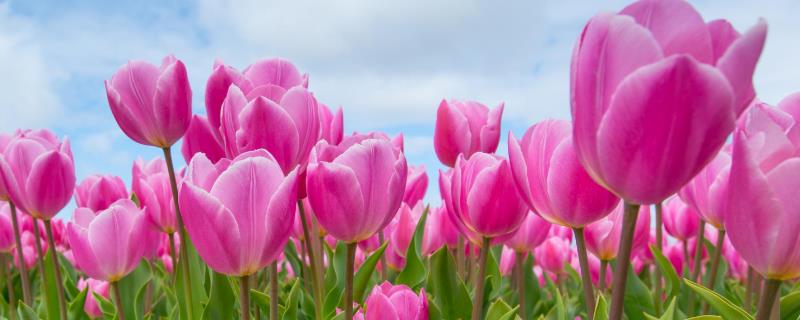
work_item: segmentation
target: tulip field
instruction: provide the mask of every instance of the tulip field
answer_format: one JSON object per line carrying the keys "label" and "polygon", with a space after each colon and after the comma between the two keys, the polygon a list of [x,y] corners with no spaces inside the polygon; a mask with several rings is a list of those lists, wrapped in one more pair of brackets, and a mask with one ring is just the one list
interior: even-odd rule
{"label": "tulip field", "polygon": [[[286,58],[263,58],[241,70],[217,61],[203,88],[191,88],[185,63],[171,54],[158,64],[133,59],[108,76],[103,86],[113,119],[125,136],[160,156],[131,163],[131,181],[100,172],[78,180],[70,140],[43,128],[20,128],[0,135],[0,319],[401,319],[631,319],[800,320],[800,179],[800,92],[775,103],[760,100],[752,81],[768,34],[766,21],[753,16],[750,28],[737,30],[725,19],[707,21],[685,0],[638,0],[617,11],[587,16],[583,31],[576,35],[568,76],[570,118],[534,122],[521,134],[502,127],[504,104],[488,107],[480,102],[449,98],[438,101],[432,144],[441,167],[435,177],[406,159],[403,135],[369,132],[343,133],[347,108],[332,109],[317,100],[310,78]],[[192,90],[204,90],[205,114],[192,114]],[[438,186],[438,194],[429,194],[428,185]]]}

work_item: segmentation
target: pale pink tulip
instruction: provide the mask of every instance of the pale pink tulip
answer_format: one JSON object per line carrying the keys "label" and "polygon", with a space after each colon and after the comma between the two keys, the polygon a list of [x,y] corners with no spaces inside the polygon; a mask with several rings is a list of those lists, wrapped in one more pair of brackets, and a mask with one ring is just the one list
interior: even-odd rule
{"label": "pale pink tulip", "polygon": [[132,192],[136,195],[150,222],[156,226],[164,233],[174,233],[177,229],[176,216],[168,170],[166,163],[162,158],[154,158],[148,162],[138,159],[134,162],[132,169]]}

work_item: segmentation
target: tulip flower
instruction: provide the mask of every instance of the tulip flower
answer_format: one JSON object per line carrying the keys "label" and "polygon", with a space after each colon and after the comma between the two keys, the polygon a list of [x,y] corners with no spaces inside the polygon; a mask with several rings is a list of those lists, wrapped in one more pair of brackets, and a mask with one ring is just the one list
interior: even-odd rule
{"label": "tulip flower", "polygon": [[206,157],[213,162],[225,157],[225,152],[218,129],[211,126],[210,122],[206,117],[199,115],[194,115],[186,132],[181,148],[182,155],[186,163],[190,162],[192,157],[197,153],[205,153]]}
{"label": "tulip flower", "polygon": [[137,143],[163,148],[168,148],[183,136],[189,126],[191,118],[191,112],[192,94],[185,65],[181,61],[170,55],[164,58],[160,67],[143,61],[130,61],[119,69],[110,80],[104,81],[109,105],[117,123],[126,135]]}
{"label": "tulip flower", "polygon": [[390,224],[392,230],[388,234],[390,243],[394,244],[395,253],[405,260],[407,251],[413,237],[415,229],[425,209],[421,203],[417,203],[413,208],[404,203],[403,203],[394,219]]}
{"label": "tulip flower", "polygon": [[132,192],[136,195],[145,211],[147,218],[164,233],[171,234],[177,230],[175,208],[173,204],[173,198],[168,170],[166,163],[163,159],[156,158],[146,162],[141,159],[137,159],[134,163],[132,169]]}
{"label": "tulip flower", "polygon": [[445,205],[431,209],[427,217],[425,227],[423,234],[422,253],[425,255],[431,255],[440,248],[445,245],[451,248],[456,248],[459,237],[458,231],[450,218]]}
{"label": "tulip flower", "polygon": [[338,145],[331,145],[325,141],[320,141],[312,152],[308,167],[306,185],[309,201],[319,224],[330,234],[336,238],[347,243],[348,253],[347,275],[345,295],[345,318],[352,317],[352,284],[353,262],[356,243],[369,238],[387,225],[397,212],[403,196],[407,177],[407,164],[402,152],[388,140],[362,135],[354,135],[346,138]]}
{"label": "tulip flower", "polygon": [[419,166],[408,166],[408,176],[404,194],[403,201],[412,207],[424,198],[428,185],[428,178],[424,164]]}
{"label": "tulip flower", "polygon": [[10,254],[15,247],[16,243],[15,243],[13,226],[11,220],[10,212],[7,204],[2,204],[4,205],[0,205],[0,255]]}
{"label": "tulip flower", "polygon": [[[592,253],[602,261],[609,261],[617,258],[622,234],[622,226],[621,222],[624,218],[624,206],[621,202],[613,212],[606,217],[586,227],[586,242],[588,251]],[[634,232],[633,243],[634,252],[638,252],[639,250],[646,249],[650,236],[650,210],[649,206],[640,206]]]}
{"label": "tulip flower", "polygon": [[[22,244],[21,239],[21,235],[17,215],[16,206],[10,198],[5,181],[0,170],[0,201],[4,201],[8,203],[9,215],[12,226],[12,230],[15,243],[16,252],[13,253],[15,261],[35,261],[35,259],[31,260],[25,256],[25,248]],[[23,300],[27,305],[31,305],[33,299],[30,288],[30,282],[28,278],[27,264],[15,262],[20,270],[20,278],[23,290]],[[4,152],[8,145],[13,139],[13,135],[4,134],[0,133],[0,155]]]}
{"label": "tulip flower", "polygon": [[[749,263],[752,268],[766,278],[766,282],[757,313],[757,319],[768,319],[772,304],[781,281],[800,277],[800,259],[796,253],[797,244],[800,239],[797,232],[800,213],[795,204],[796,194],[800,189],[794,178],[800,173],[800,161],[797,148],[793,148],[788,137],[789,130],[797,125],[782,126],[779,121],[761,121],[763,115],[768,115],[776,110],[765,111],[766,106],[754,108],[747,116],[744,127],[737,129],[734,135],[733,152],[725,208],[724,226],[734,247],[741,257]],[[751,124],[761,123],[759,126],[747,126]]]}
{"label": "tulip flower", "polygon": [[684,242],[697,235],[700,223],[700,219],[699,216],[694,209],[678,197],[672,197],[663,204],[663,210],[664,226],[667,232],[673,237]]}
{"label": "tulip flower", "polygon": [[475,101],[442,100],[438,108],[434,134],[434,148],[438,158],[446,166],[453,167],[461,153],[467,158],[477,152],[493,153],[499,144],[502,114],[504,109],[504,103],[500,103],[495,109],[490,110],[484,105]]}
{"label": "tulip flower", "polygon": [[320,134],[322,139],[333,145],[339,144],[343,138],[343,111],[340,106],[334,115],[329,108],[324,103],[319,103]]}
{"label": "tulip flower", "polygon": [[75,189],[75,200],[78,207],[86,207],[96,212],[101,211],[107,208],[113,203],[120,199],[129,197],[125,184],[120,177],[111,175],[90,175],[77,185]]}
{"label": "tulip flower", "polygon": [[546,240],[534,250],[535,262],[544,270],[556,274],[559,279],[564,272],[564,266],[569,262],[571,253],[570,246],[568,242],[562,238],[552,237]]}
{"label": "tulip flower", "polygon": [[77,286],[78,290],[87,290],[86,299],[84,305],[84,310],[89,317],[93,319],[102,318],[103,314],[99,307],[98,303],[93,295],[96,294],[108,299],[109,297],[109,282],[89,278],[87,279],[79,279]]}
{"label": "tulip flower", "polygon": [[[574,124],[574,137],[578,156],[592,177],[631,204],[655,204],[675,193],[713,159],[733,129],[737,118],[755,97],[752,77],[766,38],[766,22],[760,21],[741,36],[725,19],[705,23],[700,15],[687,1],[640,0],[626,7],[619,14],[601,13],[592,18],[584,28],[574,50],[571,65],[571,107]],[[620,263],[616,273],[610,319],[620,319],[628,263]],[[621,261],[628,261],[628,240],[633,235],[625,234]],[[631,207],[625,230],[630,230],[637,211]]]}
{"label": "tulip flower", "polygon": [[389,319],[406,320],[428,320],[428,301],[426,297],[424,287],[418,295],[406,285],[393,285],[389,282],[385,282],[380,285],[374,287],[371,293],[365,303],[366,307],[365,320]]}

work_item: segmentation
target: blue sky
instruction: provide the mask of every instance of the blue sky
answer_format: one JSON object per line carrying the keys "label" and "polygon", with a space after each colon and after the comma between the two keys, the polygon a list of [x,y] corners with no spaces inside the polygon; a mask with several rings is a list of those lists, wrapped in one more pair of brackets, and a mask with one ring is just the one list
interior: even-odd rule
{"label": "blue sky", "polygon": [[[160,155],[159,150],[134,143],[120,132],[108,108],[102,82],[129,59],[142,59],[157,63],[163,56],[172,53],[187,64],[194,94],[194,113],[204,113],[203,91],[214,60],[218,58],[240,69],[259,58],[279,56],[294,61],[302,71],[310,74],[310,88],[321,102],[345,109],[345,132],[377,130],[405,134],[408,162],[427,165],[430,181],[428,200],[437,204],[436,170],[440,167],[433,151],[432,138],[436,107],[442,98],[473,99],[493,107],[503,100],[506,104],[500,154],[506,154],[505,138],[509,129],[519,135],[532,123],[549,118],[569,119],[568,92],[569,60],[573,45],[585,21],[598,12],[620,10],[626,1],[544,1],[412,0],[387,2],[364,0],[322,1],[4,1],[0,2],[0,130],[7,132],[19,128],[49,128],[72,140],[79,180],[91,173],[112,173],[129,181],[132,161],[140,156],[147,159]],[[800,43],[796,35],[800,22],[796,17],[800,3],[793,1],[691,1],[707,20],[726,17],[740,30],[753,25],[758,17],[766,17],[770,28],[766,48],[756,73],[756,88],[762,100],[775,103],[783,96],[800,89]]]}

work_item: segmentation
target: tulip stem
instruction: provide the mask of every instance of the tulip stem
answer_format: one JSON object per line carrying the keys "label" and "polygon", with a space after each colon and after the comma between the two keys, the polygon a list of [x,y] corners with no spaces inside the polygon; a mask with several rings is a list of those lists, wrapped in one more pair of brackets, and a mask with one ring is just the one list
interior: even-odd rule
{"label": "tulip stem", "polygon": [[[380,255],[380,261],[382,268],[381,267],[380,274],[381,282],[383,282],[387,280],[388,267],[385,254]],[[379,240],[381,247],[384,243],[384,239],[385,241],[383,229],[378,232]]]}
{"label": "tulip stem", "polygon": [[[696,242],[694,258],[693,263],[693,268],[691,271],[691,280],[697,282],[700,275],[703,246],[705,234],[704,235],[705,225],[705,221],[701,219],[698,231],[696,238]],[[694,294],[689,291],[687,301],[687,316],[693,316],[695,309],[694,298]]]}
{"label": "tulip stem", "polygon": [[594,305],[595,300],[594,295],[594,290],[592,286],[591,275],[588,259],[583,228],[573,228],[574,234],[575,234],[576,244],[580,267],[580,271],[582,279],[582,283],[584,294],[586,308],[588,319],[593,319]]}
{"label": "tulip stem", "polygon": [[[244,275],[240,277],[239,285],[240,293],[239,291],[240,308],[241,320],[250,320],[249,303],[249,286],[250,282],[249,275]],[[274,298],[270,297],[270,298],[271,301]]]}
{"label": "tulip stem", "polygon": [[617,259],[617,263],[613,278],[612,287],[612,300],[609,319],[614,320],[622,320],[624,296],[626,285],[628,271],[630,262],[633,236],[636,222],[640,205],[630,203],[626,201],[624,205],[625,210],[623,219],[622,234]]}
{"label": "tulip stem", "polygon": [[[658,250],[663,253],[663,248],[662,244],[663,236],[663,223],[662,219],[663,217],[662,202],[655,203],[655,232],[656,230],[655,238],[656,243],[655,245]],[[655,284],[654,295],[654,302],[656,314],[660,314],[662,306],[662,277],[660,268],[655,268],[654,271]]]}
{"label": "tulip stem", "polygon": [[279,300],[278,285],[278,280],[277,261],[273,261],[270,267],[270,320],[278,320],[278,304]]}
{"label": "tulip stem", "polygon": [[298,199],[297,204],[303,231],[305,250],[309,257],[310,272],[312,281],[313,295],[315,302],[315,311],[318,319],[322,319],[323,290],[323,283],[320,278],[322,266],[317,264],[317,256],[314,243],[314,239],[309,230],[309,222],[307,221],[303,201]]}
{"label": "tulip stem", "polygon": [[117,280],[112,282],[110,282],[110,285],[113,297],[113,300],[116,306],[117,312],[117,318],[120,320],[125,320],[125,315],[121,296]]}
{"label": "tulip stem", "polygon": [[756,320],[766,320],[770,319],[770,316],[774,302],[782,281],[775,279],[766,279],[761,296],[758,307],[756,315]]}
{"label": "tulip stem", "polygon": [[745,290],[746,288],[744,303],[745,311],[749,312],[752,307],[752,299],[754,283],[754,270],[748,265],[748,269]]}
{"label": "tulip stem", "polygon": [[490,238],[484,236],[482,248],[480,248],[479,269],[478,274],[475,280],[476,289],[473,301],[472,320],[477,320],[482,318],[484,289],[485,285],[486,265],[490,249]]}
{"label": "tulip stem", "polygon": [[[11,320],[16,320],[16,301],[12,279],[11,274],[7,266],[7,262],[4,254],[0,253],[0,273],[6,280],[9,301],[8,308],[9,306],[8,314]],[[10,260],[13,261],[13,258]]]}
{"label": "tulip stem", "polygon": [[56,291],[57,289],[59,307],[61,318],[63,320],[67,320],[67,308],[62,278],[61,275],[61,270],[52,231],[51,220],[44,220],[45,228],[48,244],[49,250],[52,255],[52,263],[54,268],[54,272],[55,278],[57,284]]}
{"label": "tulip stem", "polygon": [[345,283],[345,317],[344,319],[348,320],[352,319],[353,315],[353,290],[354,268],[355,252],[357,243],[353,242],[347,244],[347,255],[345,275],[346,276]]}
{"label": "tulip stem", "polygon": [[606,288],[606,272],[608,268],[608,260],[601,260],[600,264],[599,281],[599,290],[601,293],[605,292]]}
{"label": "tulip stem", "polygon": [[526,303],[525,284],[525,280],[526,272],[530,272],[530,270],[524,270],[524,264],[525,254],[522,252],[517,252],[515,262],[516,279],[516,283],[518,294],[519,315],[522,319],[526,319]]}
{"label": "tulip stem", "polygon": [[175,284],[177,280],[177,276],[176,267],[178,261],[177,256],[177,248],[175,242],[174,232],[168,234],[169,242],[170,255],[173,263],[173,270],[171,280],[173,285]]}
{"label": "tulip stem", "polygon": [[17,212],[16,207],[13,202],[9,200],[8,203],[10,208],[12,225],[13,227],[17,255],[19,262],[19,270],[22,284],[23,296],[23,300],[27,306],[32,306],[32,296],[30,286],[30,282],[27,267],[25,263],[24,253],[23,250],[17,216]]}
{"label": "tulip stem", "polygon": [[457,240],[455,258],[456,256],[456,262],[457,272],[460,277],[466,282],[465,275],[465,263],[464,244],[461,235],[458,235]]}
{"label": "tulip stem", "polygon": [[180,257],[178,261],[182,271],[183,285],[182,284],[185,301],[184,305],[189,319],[194,319],[193,313],[194,307],[192,293],[192,287],[188,257],[188,241],[179,205],[177,184],[171,152],[171,147],[162,148],[168,171],[172,191],[172,195],[175,211],[178,230],[180,238]]}
{"label": "tulip stem", "polygon": [[[710,272],[709,277],[707,284],[707,288],[714,291],[714,287],[716,282],[717,273],[719,265],[721,254],[723,243],[724,245],[725,230],[718,230],[717,241],[713,258]],[[708,312],[710,305],[706,303],[703,308],[703,312],[704,314]]]}

